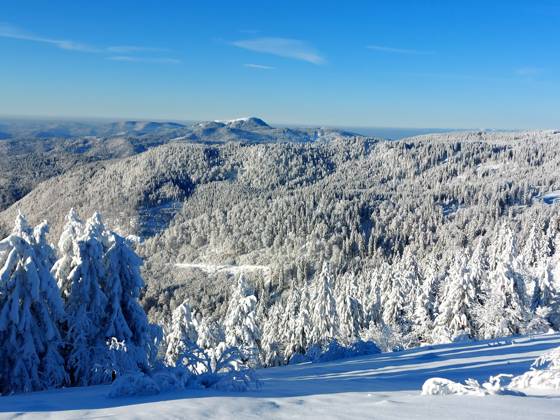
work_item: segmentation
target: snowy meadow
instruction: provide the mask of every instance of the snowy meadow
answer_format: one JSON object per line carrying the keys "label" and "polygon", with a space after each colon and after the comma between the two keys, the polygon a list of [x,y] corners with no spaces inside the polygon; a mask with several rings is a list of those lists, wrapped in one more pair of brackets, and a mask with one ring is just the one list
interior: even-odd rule
{"label": "snowy meadow", "polygon": [[426,380],[433,377],[445,378],[459,382],[472,378],[483,382],[491,375],[505,374],[522,375],[539,355],[560,345],[560,336],[548,335],[429,346],[405,351],[358,357],[341,361],[297,365],[264,369],[257,372],[263,386],[258,390],[239,392],[192,389],[184,391],[170,391],[156,395],[109,398],[110,386],[85,387],[32,393],[3,397],[0,407],[0,418],[51,418],[55,419],[112,417],[125,418],[231,418],[249,419],[264,418],[307,418],[348,419],[369,418],[390,419],[413,418],[422,419],[445,418],[461,419],[484,418],[501,419],[524,418],[557,419],[560,403],[560,387],[519,387],[527,396],[472,393],[468,395],[421,395],[421,389]]}

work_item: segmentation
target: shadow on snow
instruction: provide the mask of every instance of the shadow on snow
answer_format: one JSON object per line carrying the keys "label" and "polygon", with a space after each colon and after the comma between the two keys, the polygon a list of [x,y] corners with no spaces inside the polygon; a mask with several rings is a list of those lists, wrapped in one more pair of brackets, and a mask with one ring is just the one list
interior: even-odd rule
{"label": "shadow on snow", "polygon": [[500,373],[520,374],[528,369],[537,355],[560,345],[560,334],[532,337],[516,337],[494,340],[426,346],[395,353],[386,353],[324,363],[295,365],[259,370],[262,386],[258,391],[238,392],[226,392],[190,389],[151,396],[115,398],[107,398],[110,386],[97,386],[62,389],[0,397],[0,412],[39,412],[98,409],[184,399],[221,397],[232,398],[268,398],[301,397],[310,395],[361,392],[420,391],[423,382],[430,377],[443,377],[456,381],[462,381],[473,378],[481,381]]}

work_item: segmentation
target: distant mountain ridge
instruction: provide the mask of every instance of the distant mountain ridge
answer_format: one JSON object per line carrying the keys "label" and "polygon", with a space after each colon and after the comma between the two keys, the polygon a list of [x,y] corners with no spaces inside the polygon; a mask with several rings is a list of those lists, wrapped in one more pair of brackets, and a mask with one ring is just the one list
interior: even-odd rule
{"label": "distant mountain ridge", "polygon": [[279,128],[271,126],[261,118],[255,117],[247,117],[229,120],[203,121],[187,124],[169,121],[129,120],[110,122],[55,121],[47,120],[40,121],[28,120],[12,120],[0,121],[0,139],[70,139],[80,137],[100,137],[105,138],[134,136],[135,137],[159,136],[162,141],[180,140],[201,143],[225,143],[231,141],[253,143],[286,142],[308,142],[322,140],[329,140],[341,136],[345,137],[357,135],[348,131],[329,128]]}
{"label": "distant mountain ridge", "polygon": [[355,134],[337,130],[314,128],[278,128],[272,127],[257,116],[226,121],[211,121],[190,123],[186,124],[168,121],[150,121],[134,120],[90,122],[41,120],[0,120],[0,211],[26,195],[40,182],[61,174],[80,165],[132,156],[167,143],[226,144],[230,142],[252,144],[277,143],[307,143],[319,141],[329,141],[340,138],[351,139]]}

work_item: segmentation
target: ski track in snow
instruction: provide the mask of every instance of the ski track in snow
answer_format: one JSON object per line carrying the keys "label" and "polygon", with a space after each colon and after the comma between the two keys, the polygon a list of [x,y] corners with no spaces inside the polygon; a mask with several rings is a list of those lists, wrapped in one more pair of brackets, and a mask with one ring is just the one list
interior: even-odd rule
{"label": "ski track in snow", "polygon": [[286,419],[308,418],[333,419],[373,418],[378,419],[494,419],[558,419],[560,411],[560,392],[546,392],[527,397],[511,396],[421,396],[420,392],[423,382],[430,377],[440,377],[462,382],[469,377],[482,380],[499,373],[521,374],[527,370],[534,359],[546,351],[560,345],[560,334],[521,337],[479,342],[460,343],[423,347],[401,352],[379,354],[320,364],[305,364],[259,370],[262,389],[240,393],[229,393],[210,390],[191,390],[164,393],[154,396],[110,399],[106,396],[110,386],[98,386],[49,391],[0,397],[0,418],[29,418],[54,419],[111,417],[120,419],[145,418]]}
{"label": "ski track in snow", "polygon": [[246,272],[250,272],[259,271],[269,273],[271,267],[263,265],[226,265],[228,264],[220,265],[213,264],[193,263],[177,263],[176,266],[180,268],[189,269],[198,269],[210,273],[222,272],[226,272],[232,274],[236,274]]}

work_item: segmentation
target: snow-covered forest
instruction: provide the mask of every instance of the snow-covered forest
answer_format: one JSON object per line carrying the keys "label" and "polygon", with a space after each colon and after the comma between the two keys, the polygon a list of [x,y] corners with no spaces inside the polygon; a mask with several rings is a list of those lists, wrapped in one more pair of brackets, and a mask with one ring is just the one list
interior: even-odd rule
{"label": "snow-covered forest", "polygon": [[[22,391],[56,386],[107,383],[129,371],[146,372],[164,366],[186,366],[187,377],[202,375],[204,385],[215,385],[219,371],[272,366],[410,348],[428,344],[539,333],[560,329],[560,173],[560,133],[549,131],[510,133],[475,132],[428,135],[394,142],[347,135],[305,143],[231,143],[212,145],[175,140],[130,157],[94,161],[39,184],[27,195],[0,214],[5,239],[1,242],[0,334],[2,338],[2,392]],[[39,226],[32,230],[17,212],[21,211]],[[98,210],[103,213],[83,222],[77,214],[93,214]]]}
{"label": "snow-covered forest", "polygon": [[12,233],[0,243],[0,357],[2,361],[0,373],[0,393],[23,392],[72,385],[91,385],[109,382],[125,372],[146,371],[153,365],[158,351],[158,339],[161,335],[157,326],[150,325],[138,301],[140,291],[144,284],[139,271],[141,261],[120,236],[106,229],[97,213],[84,224],[72,210],[68,216],[68,222],[58,244],[58,257],[45,238],[49,227],[45,222],[32,229],[22,214],[18,216]]}

